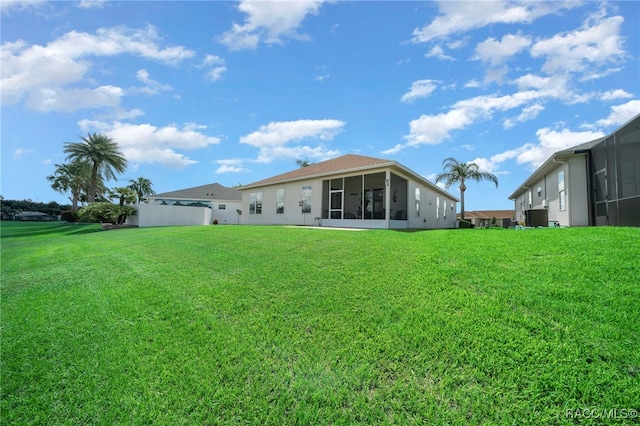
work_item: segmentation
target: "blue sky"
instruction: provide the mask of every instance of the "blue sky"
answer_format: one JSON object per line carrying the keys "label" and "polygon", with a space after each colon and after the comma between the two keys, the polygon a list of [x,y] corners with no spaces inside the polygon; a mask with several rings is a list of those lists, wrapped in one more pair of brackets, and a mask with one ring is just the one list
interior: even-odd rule
{"label": "blue sky", "polygon": [[[466,210],[514,208],[507,196],[554,152],[608,134],[640,112],[640,2],[547,1],[409,2],[392,1],[126,2],[96,1],[56,2],[1,0],[2,195],[7,199],[68,202],[67,196],[53,191],[46,179],[65,158],[64,145],[96,131],[116,140],[129,162],[128,171],[107,186],[123,185],[140,176],[150,179],[157,193],[217,182],[228,186],[246,184],[295,169],[297,158],[315,162],[350,153],[395,160],[431,180],[442,171],[442,161],[448,157],[474,162],[499,177],[499,189],[488,183],[470,184],[465,195]],[[448,190],[458,197],[457,187]]]}

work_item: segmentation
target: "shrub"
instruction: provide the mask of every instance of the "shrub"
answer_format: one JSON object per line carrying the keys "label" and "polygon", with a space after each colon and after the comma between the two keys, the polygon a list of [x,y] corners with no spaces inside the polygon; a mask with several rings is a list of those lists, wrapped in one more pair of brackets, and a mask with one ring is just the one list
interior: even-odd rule
{"label": "shrub", "polygon": [[212,223],[215,225],[219,224],[218,223],[218,220],[216,219],[214,219]]}
{"label": "shrub", "polygon": [[107,202],[96,202],[84,207],[78,211],[78,217],[84,222],[109,223],[121,225],[125,222],[127,217],[136,215],[136,210],[132,206],[126,205],[121,206]]}
{"label": "shrub", "polygon": [[476,226],[469,221],[465,220],[460,220],[459,223],[459,228],[463,229],[468,228],[473,228]]}
{"label": "shrub", "polygon": [[76,210],[67,210],[61,212],[61,219],[62,221],[71,222],[77,222],[78,220],[78,211]]}

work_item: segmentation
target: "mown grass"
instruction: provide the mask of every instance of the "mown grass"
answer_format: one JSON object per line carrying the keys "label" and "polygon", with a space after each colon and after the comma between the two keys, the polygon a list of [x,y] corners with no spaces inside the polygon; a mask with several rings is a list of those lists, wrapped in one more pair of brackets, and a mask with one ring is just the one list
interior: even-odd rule
{"label": "mown grass", "polygon": [[352,232],[303,228],[223,226],[127,229],[102,232],[96,226],[65,226],[58,224],[6,224],[2,223],[1,339],[1,424],[550,424],[639,423],[626,412],[617,419],[574,418],[575,409],[630,410],[640,409],[640,229],[626,228],[510,230],[453,230],[414,232],[376,231]]}

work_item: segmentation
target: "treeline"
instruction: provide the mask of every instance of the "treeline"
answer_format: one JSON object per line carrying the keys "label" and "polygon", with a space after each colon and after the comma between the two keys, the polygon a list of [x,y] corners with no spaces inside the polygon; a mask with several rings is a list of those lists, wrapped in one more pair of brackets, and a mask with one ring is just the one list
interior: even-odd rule
{"label": "treeline", "polygon": [[69,210],[71,209],[71,205],[62,205],[54,201],[46,203],[33,201],[29,199],[23,200],[6,200],[0,196],[1,211],[4,218],[5,215],[13,215],[28,211],[35,212],[41,212],[46,214],[55,216],[60,215],[62,211]]}

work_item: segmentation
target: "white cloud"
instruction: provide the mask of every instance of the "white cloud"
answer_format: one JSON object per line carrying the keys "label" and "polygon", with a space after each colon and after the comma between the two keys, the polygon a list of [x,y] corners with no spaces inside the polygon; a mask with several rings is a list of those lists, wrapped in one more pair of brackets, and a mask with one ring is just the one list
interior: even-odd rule
{"label": "white cloud", "polygon": [[[112,86],[106,85],[95,88],[67,88],[72,84],[92,84],[87,75],[92,65],[89,59],[95,57],[129,54],[168,64],[176,64],[195,55],[193,51],[177,46],[163,48],[159,44],[160,38],[154,27],[149,26],[144,29],[132,30],[123,27],[100,29],[94,34],[72,31],[44,46],[38,45],[27,45],[25,41],[5,42],[1,45],[0,56],[2,63],[0,86],[0,94],[3,104],[14,104],[26,98],[29,107],[39,110],[54,110],[71,111],[83,108],[102,106],[113,107],[113,101],[123,93],[116,94]],[[79,93],[89,98],[78,103]]]}
{"label": "white cloud", "polygon": [[496,24],[530,23],[542,16],[555,13],[561,10],[580,6],[582,2],[576,1],[569,2],[523,1],[468,1],[462,2],[442,0],[438,2],[440,15],[430,23],[419,29],[413,31],[413,43],[423,43],[438,38],[443,38],[470,30]]}
{"label": "white cloud", "polygon": [[568,129],[554,130],[547,128],[541,128],[536,133],[538,138],[538,142],[530,142],[513,149],[494,155],[489,158],[477,158],[472,161],[478,164],[482,169],[492,173],[505,173],[498,170],[502,163],[509,160],[515,160],[517,164],[525,164],[529,170],[534,170],[541,165],[556,152],[602,137],[605,133],[598,131],[588,131],[576,132]]}
{"label": "white cloud", "polygon": [[562,34],[558,34],[550,38],[536,41],[531,48],[532,57],[546,59],[541,69],[549,75],[567,73],[585,73],[592,78],[596,75],[601,76],[610,73],[605,68],[615,65],[624,58],[625,52],[623,46],[623,41],[620,31],[624,19],[620,16],[604,18],[599,15],[588,18],[580,29]]}
{"label": "white cloud", "polygon": [[273,122],[262,126],[256,131],[240,138],[240,142],[260,148],[260,152],[257,161],[267,163],[280,158],[306,158],[323,159],[330,158],[338,154],[337,150],[326,150],[322,144],[314,147],[306,145],[288,146],[293,142],[299,142],[310,139],[324,141],[332,140],[336,134],[342,131],[346,123],[342,121],[330,119],[322,120],[302,120],[283,122]]}
{"label": "white cloud", "polygon": [[31,91],[25,103],[29,108],[40,111],[59,111],[72,112],[86,108],[99,108],[103,107],[114,108],[118,107],[123,96],[124,92],[122,88],[114,86],[101,86],[94,89],[79,89],[41,88]]}
{"label": "white cloud", "polygon": [[601,94],[600,99],[603,101],[611,101],[619,99],[626,99],[633,98],[633,95],[621,89],[616,89],[618,90],[608,91]]}
{"label": "white cloud", "polygon": [[462,2],[442,0],[438,2],[440,13],[432,22],[419,29],[414,29],[412,41],[416,43],[428,42],[437,38],[443,38],[470,30],[501,23],[505,24],[524,23],[530,23],[539,17],[557,12],[561,10],[580,6],[581,2],[577,1],[568,2],[536,1],[468,1]]}
{"label": "white cloud", "polygon": [[211,68],[206,72],[205,76],[208,80],[214,82],[222,79],[223,75],[227,70],[224,59],[216,55],[207,54],[204,60],[200,67],[203,68]]}
{"label": "white cloud", "polygon": [[13,155],[15,159],[20,159],[25,155],[30,154],[34,151],[30,149],[18,148],[16,150],[15,148]]}
{"label": "white cloud", "polygon": [[544,106],[538,103],[537,103],[524,107],[520,115],[512,119],[505,119],[503,123],[503,128],[509,128],[513,127],[516,123],[528,121],[533,119],[537,117],[539,113],[545,109]]}
{"label": "white cloud", "polygon": [[246,14],[245,22],[241,25],[233,22],[231,30],[224,33],[217,40],[231,50],[255,49],[260,42],[271,44],[281,44],[285,38],[304,40],[308,37],[296,31],[308,14],[317,14],[324,0],[283,2],[275,0],[261,1],[250,1],[242,0],[238,6],[238,10]]}
{"label": "white cloud", "polygon": [[559,131],[546,128],[541,128],[536,133],[539,142],[536,144],[526,145],[520,148],[521,152],[519,152],[516,158],[517,163],[522,164],[527,164],[533,169],[538,167],[552,155],[556,152],[564,149],[602,137],[604,133],[591,131],[575,132],[567,129],[563,129]]}
{"label": "white cloud", "polygon": [[410,90],[401,97],[401,101],[407,103],[412,103],[417,99],[427,97],[437,88],[436,84],[440,82],[433,80],[426,79],[413,82]]}
{"label": "white cloud", "polygon": [[396,153],[407,147],[415,147],[421,145],[436,145],[449,138],[452,132],[465,128],[479,120],[491,118],[493,112],[501,112],[520,107],[526,107],[521,115],[523,119],[531,116],[540,110],[540,106],[536,106],[535,102],[541,98],[551,96],[547,93],[530,90],[525,90],[512,95],[498,96],[480,96],[460,101],[454,104],[448,112],[435,115],[423,115],[409,123],[410,133],[403,138],[408,142],[399,144],[382,152],[386,154]]}
{"label": "white cloud", "polygon": [[111,123],[86,120],[77,123],[84,132],[98,131],[114,139],[127,159],[132,162],[143,163],[159,163],[174,168],[181,168],[198,162],[175,151],[201,149],[220,142],[219,138],[205,135],[201,131],[207,127],[193,123],[186,123],[180,128],[175,125],[170,125],[159,128],[150,124],[134,124],[118,122]]}
{"label": "white cloud", "polygon": [[611,113],[607,118],[596,121],[599,126],[615,126],[624,124],[640,113],[640,100],[633,100],[624,104],[611,107]]}
{"label": "white cloud", "polygon": [[240,173],[250,171],[242,165],[245,160],[241,159],[224,159],[222,160],[218,160],[214,162],[220,166],[213,172],[219,174],[228,173]]}
{"label": "white cloud", "polygon": [[8,13],[12,11],[18,11],[32,8],[36,8],[42,6],[48,2],[45,0],[2,0],[0,3],[0,11],[3,13]]}
{"label": "white cloud", "polygon": [[143,93],[150,95],[155,95],[163,91],[168,91],[172,90],[171,85],[167,84],[163,84],[151,79],[149,73],[144,69],[139,69],[136,74],[137,79],[147,86],[140,88],[136,89]]}
{"label": "white cloud", "polygon": [[436,45],[427,53],[425,55],[426,58],[430,58],[433,57],[442,60],[449,60],[451,61],[455,59],[451,56],[445,54],[443,49],[441,45]]}
{"label": "white cloud", "polygon": [[479,43],[476,47],[473,59],[483,61],[493,67],[499,66],[518,53],[524,50],[532,44],[530,38],[524,36],[508,34],[508,35],[503,36],[502,40],[498,41],[493,38],[489,38],[483,42]]}
{"label": "white cloud", "polygon": [[108,2],[105,0],[80,0],[80,1],[77,5],[78,8],[85,9],[97,9],[105,7],[103,6]]}
{"label": "white cloud", "polygon": [[[546,127],[539,129],[536,133],[538,142],[530,142],[487,158],[476,158],[473,162],[477,163],[481,168],[492,173],[500,173],[499,168],[502,163],[509,160],[515,160],[517,164],[525,164],[529,170],[534,170],[542,164],[556,152],[605,136],[604,132],[600,130],[573,131],[569,129],[553,129]],[[624,104],[612,107],[609,117],[597,121],[595,125],[606,127],[623,125],[637,115],[640,110],[640,100],[634,100]],[[586,124],[584,127],[595,127]]]}

